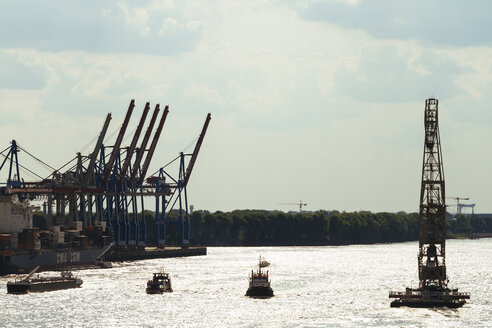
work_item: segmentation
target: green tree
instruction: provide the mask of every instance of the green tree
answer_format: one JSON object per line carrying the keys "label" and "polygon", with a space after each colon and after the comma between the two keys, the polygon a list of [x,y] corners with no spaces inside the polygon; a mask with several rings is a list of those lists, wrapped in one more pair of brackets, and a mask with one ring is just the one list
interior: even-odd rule
{"label": "green tree", "polygon": [[470,223],[470,220],[468,216],[460,215],[456,218],[456,222],[455,231],[457,233],[468,233],[472,232],[472,227]]}
{"label": "green tree", "polygon": [[34,213],[33,214],[33,226],[38,228],[41,230],[47,230],[48,228],[48,219],[46,215],[44,213],[40,212],[36,212]]}

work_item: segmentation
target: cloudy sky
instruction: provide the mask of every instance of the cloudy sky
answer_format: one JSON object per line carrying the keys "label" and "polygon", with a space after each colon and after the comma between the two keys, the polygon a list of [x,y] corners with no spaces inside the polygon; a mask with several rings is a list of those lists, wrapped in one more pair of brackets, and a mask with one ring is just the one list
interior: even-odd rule
{"label": "cloudy sky", "polygon": [[[309,204],[305,210],[376,211],[418,211],[423,145],[423,115],[425,98],[439,98],[440,127],[448,197],[470,197],[478,212],[492,212],[492,109],[492,24],[490,18],[492,3],[488,1],[424,0],[403,1],[385,0],[179,1],[2,1],[0,27],[0,141],[4,150],[13,138],[24,148],[54,167],[59,167],[74,157],[76,152],[90,153],[108,112],[113,116],[105,144],[112,144],[131,99],[135,99],[136,107],[128,132],[134,131],[146,101],[171,107],[150,171],[154,171],[171,160],[181,151],[191,152],[208,112],[212,112],[212,119],[189,186],[190,203],[196,208],[209,210],[258,209],[296,210],[296,206],[279,204],[301,200]],[[50,173],[40,166],[36,171],[41,177]],[[131,140],[131,135],[124,140],[127,146]],[[27,155],[19,153],[21,163]],[[26,172],[24,180],[33,180]]]}

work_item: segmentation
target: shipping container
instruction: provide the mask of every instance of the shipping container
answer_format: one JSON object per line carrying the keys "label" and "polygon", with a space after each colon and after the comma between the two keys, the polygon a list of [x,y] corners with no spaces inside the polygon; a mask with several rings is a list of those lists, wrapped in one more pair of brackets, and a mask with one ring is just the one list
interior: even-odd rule
{"label": "shipping container", "polygon": [[79,242],[81,247],[86,248],[89,246],[89,239],[88,237],[84,235],[80,235],[75,238],[76,241]]}
{"label": "shipping container", "polygon": [[12,251],[10,250],[0,250],[0,256],[7,257],[11,256],[12,255]]}
{"label": "shipping container", "polygon": [[9,243],[11,239],[11,235],[9,234],[0,234],[0,242],[7,240]]}

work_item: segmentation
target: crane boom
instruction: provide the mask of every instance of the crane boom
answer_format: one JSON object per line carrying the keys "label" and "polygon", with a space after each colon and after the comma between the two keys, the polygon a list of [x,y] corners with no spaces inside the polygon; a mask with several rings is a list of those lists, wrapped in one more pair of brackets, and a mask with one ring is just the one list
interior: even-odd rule
{"label": "crane boom", "polygon": [[302,208],[303,206],[307,206],[308,205],[307,203],[303,203],[302,200],[297,203],[280,203],[278,204],[287,205],[295,205],[299,206],[300,210],[300,213],[302,213]]}
{"label": "crane boom", "polygon": [[187,184],[191,175],[194,165],[200,149],[202,143],[206,132],[210,121],[211,119],[211,115],[212,114],[208,113],[205,122],[198,140],[197,141],[196,145],[189,163],[186,172],[183,182],[183,186],[184,188]]}
{"label": "crane boom", "polygon": [[149,166],[158,141],[160,137],[161,132],[168,113],[169,112],[168,107],[169,106],[166,106],[158,126],[157,128],[153,139],[148,153],[145,160],[142,168],[139,182],[140,184],[142,183],[147,171]]}
{"label": "crane boom", "polygon": [[139,138],[147,115],[149,111],[150,107],[150,103],[148,101],[145,106],[144,110],[139,123],[127,153],[127,155],[123,164],[120,177],[120,181],[122,181],[126,174],[127,170],[129,166]]}
{"label": "crane boom", "polygon": [[33,273],[37,273],[36,272],[40,267],[39,265],[35,267],[27,276],[22,279],[22,281],[26,281],[33,275],[35,274]]}
{"label": "crane boom", "polygon": [[119,151],[120,146],[127,128],[128,124],[129,121],[135,105],[134,99],[132,99],[129,106],[128,110],[121,128],[117,138],[108,162],[105,169],[104,177],[104,181],[107,181],[110,175],[117,155]]}
{"label": "crane boom", "polygon": [[90,160],[90,162],[84,177],[83,184],[83,185],[87,185],[93,173],[95,164],[97,158],[97,154],[98,154],[103,142],[105,136],[107,132],[108,127],[112,117],[111,118],[111,113],[108,113],[106,119],[95,146],[94,150],[91,155]]}
{"label": "crane boom", "polygon": [[131,176],[131,180],[133,180],[136,176],[139,167],[149,139],[158,114],[160,110],[160,108],[159,104],[157,104],[153,113],[151,120],[144,136],[144,138],[141,145],[140,150],[137,155],[135,162],[132,169]]}

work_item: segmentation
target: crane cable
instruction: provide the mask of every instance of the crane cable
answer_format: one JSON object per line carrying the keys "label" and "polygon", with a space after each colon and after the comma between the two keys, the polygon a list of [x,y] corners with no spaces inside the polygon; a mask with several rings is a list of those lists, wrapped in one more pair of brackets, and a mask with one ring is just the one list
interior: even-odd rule
{"label": "crane cable", "polygon": [[[29,169],[16,161],[15,163],[21,168],[30,173],[41,179],[42,179],[44,178],[40,176]],[[0,153],[3,157],[8,158],[8,156],[7,156],[2,153]],[[21,178],[19,177],[18,177],[19,179]]]}
{"label": "crane cable", "polygon": [[47,167],[52,170],[55,170],[55,168],[54,168],[48,164],[38,158],[30,153],[22,147],[17,143],[17,147],[36,160]]}
{"label": "crane cable", "polygon": [[177,157],[172,160],[168,163],[164,165],[164,166],[160,168],[152,174],[149,176],[152,176],[158,173],[160,170],[165,168],[174,162],[178,159],[179,159],[181,155],[178,155]]}

